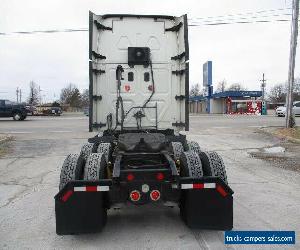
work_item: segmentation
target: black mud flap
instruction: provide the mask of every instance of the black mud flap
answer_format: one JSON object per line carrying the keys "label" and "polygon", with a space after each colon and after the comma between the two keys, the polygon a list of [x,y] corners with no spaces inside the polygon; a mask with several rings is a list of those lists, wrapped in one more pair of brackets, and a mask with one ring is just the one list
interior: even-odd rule
{"label": "black mud flap", "polygon": [[231,230],[233,227],[233,196],[232,198],[233,191],[220,179],[215,177],[207,178],[200,179],[181,178],[181,196],[180,209],[181,217],[189,228],[224,230]]}
{"label": "black mud flap", "polygon": [[92,182],[80,181],[75,181],[73,182],[69,182],[55,197],[56,228],[56,234],[61,235],[90,233],[100,232],[106,224],[107,216],[107,210],[105,202],[108,191],[111,184],[107,181]]}

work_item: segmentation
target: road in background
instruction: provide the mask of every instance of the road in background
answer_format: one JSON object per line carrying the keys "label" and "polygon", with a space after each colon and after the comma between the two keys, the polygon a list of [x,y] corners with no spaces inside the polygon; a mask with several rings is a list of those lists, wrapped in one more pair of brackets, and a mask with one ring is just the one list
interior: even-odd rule
{"label": "road in background", "polygon": [[[151,249],[225,249],[223,232],[207,230],[191,230],[180,220],[178,208],[167,208],[154,205],[147,205],[139,207],[127,206],[120,210],[110,210],[108,214],[108,223],[102,233],[76,236],[56,236],[55,231],[54,196],[58,190],[59,175],[61,166],[67,154],[80,151],[81,146],[92,134],[87,132],[88,118],[81,116],[64,116],[60,117],[29,117],[28,121],[21,122],[7,121],[0,120],[0,133],[13,132],[14,140],[10,144],[9,153],[0,159],[0,249],[18,249],[22,248],[39,249]],[[279,141],[257,131],[258,126],[284,126],[284,118],[269,116],[204,116],[191,116],[191,131],[187,133],[189,139],[198,141],[203,150],[217,150],[222,156],[226,165],[229,184],[234,191],[234,230],[296,230],[296,242],[299,242],[300,228],[299,222],[300,214],[300,173],[275,167],[271,163],[251,157],[249,153],[256,149],[272,146]],[[229,249],[252,249],[253,246],[230,245]],[[255,249],[272,249],[270,245],[257,245]],[[273,245],[274,249],[282,249],[282,246]]]}
{"label": "road in background", "polygon": [[[9,118],[0,118],[0,133],[21,134],[30,134],[53,133],[88,132],[88,118],[82,114],[74,114],[70,114],[57,117],[43,117],[29,116],[25,121],[17,122]],[[190,115],[190,129],[219,129],[242,128],[256,128],[266,126],[284,126],[285,122],[284,117],[268,116],[238,115]],[[300,124],[300,117],[296,117],[297,124]]]}

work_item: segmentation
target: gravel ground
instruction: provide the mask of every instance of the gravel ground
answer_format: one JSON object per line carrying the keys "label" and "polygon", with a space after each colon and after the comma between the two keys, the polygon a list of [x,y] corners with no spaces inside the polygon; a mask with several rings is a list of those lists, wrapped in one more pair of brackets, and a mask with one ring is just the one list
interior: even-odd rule
{"label": "gravel ground", "polygon": [[[149,206],[142,206],[138,207],[126,206],[120,210],[110,210],[108,216],[108,223],[101,233],[96,234],[73,236],[58,236],[55,232],[55,225],[54,196],[58,191],[58,185],[61,166],[67,154],[79,151],[81,146],[92,134],[87,132],[87,117],[38,117],[19,123],[12,121],[1,121],[0,130],[14,135],[15,140],[10,143],[12,151],[0,159],[0,249],[136,249],[239,249],[253,249],[254,245],[224,245],[224,232],[220,231],[190,229],[181,221],[178,207],[172,208]],[[285,230],[296,231],[296,245],[291,246],[281,245],[255,245],[255,249],[299,249],[300,235],[300,173],[284,168],[280,168],[271,162],[252,157],[249,153],[264,148],[270,148],[278,144],[280,140],[256,131],[257,127],[266,124],[279,124],[284,121],[275,117],[224,117],[220,116],[204,117],[191,117],[191,131],[187,133],[189,139],[199,142],[203,150],[216,150],[223,158],[226,166],[229,185],[234,191],[234,230]]]}
{"label": "gravel ground", "polygon": [[275,164],[275,166],[282,168],[300,172],[300,144],[289,139],[281,136],[279,136],[274,133],[278,128],[269,127],[269,128],[258,129],[258,133],[262,134],[275,142],[273,146],[256,149],[250,152],[252,156],[269,162]]}

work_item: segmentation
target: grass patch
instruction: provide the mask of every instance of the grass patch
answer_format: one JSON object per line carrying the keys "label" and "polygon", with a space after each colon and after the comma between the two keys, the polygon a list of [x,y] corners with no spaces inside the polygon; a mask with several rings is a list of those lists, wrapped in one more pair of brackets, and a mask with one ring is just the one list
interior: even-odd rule
{"label": "grass patch", "polygon": [[6,136],[0,135],[0,157],[2,157],[9,152],[10,146],[9,148],[9,143],[12,139],[12,137],[10,136]]}
{"label": "grass patch", "polygon": [[289,139],[293,139],[300,140],[300,127],[295,127],[297,128],[279,128],[274,131],[274,133],[275,135]]}

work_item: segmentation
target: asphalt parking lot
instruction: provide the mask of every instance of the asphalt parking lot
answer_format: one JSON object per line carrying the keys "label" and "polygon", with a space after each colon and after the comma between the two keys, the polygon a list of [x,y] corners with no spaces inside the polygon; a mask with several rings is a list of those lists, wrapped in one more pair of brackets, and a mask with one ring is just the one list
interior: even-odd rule
{"label": "asphalt parking lot", "polygon": [[[88,118],[81,115],[68,115],[60,117],[31,117],[23,122],[16,122],[9,119],[0,119],[0,134],[11,134],[15,139],[10,143],[7,153],[0,160],[0,249],[140,249],[252,249],[254,246],[224,245],[224,237],[222,231],[192,230],[186,227],[179,217],[179,209],[175,208],[158,207],[149,205],[138,207],[129,206],[122,209],[109,211],[108,216],[108,222],[103,232],[98,234],[74,236],[58,236],[55,232],[54,196],[58,190],[58,184],[61,165],[67,154],[79,151],[83,143],[94,134],[88,132]],[[187,134],[190,139],[197,141],[204,150],[215,150],[223,156],[227,169],[229,184],[234,191],[234,230],[296,230],[296,244],[300,239],[300,173],[276,167],[269,162],[254,158],[248,153],[253,150],[276,145],[278,141],[266,135],[257,132],[258,127],[269,126],[282,126],[285,119],[273,116],[195,116],[190,117],[191,129]],[[284,249],[279,245],[257,245],[254,249]],[[292,248],[299,249],[299,243],[294,246],[284,246],[285,249]],[[296,122],[300,125],[300,117]]]}

